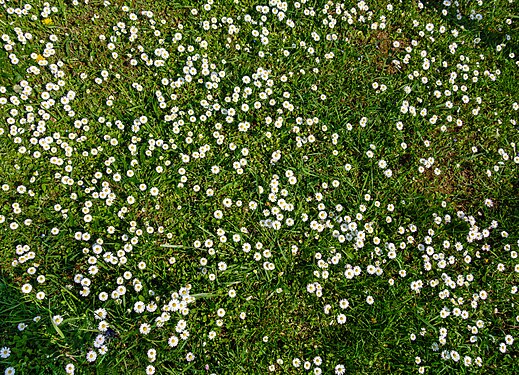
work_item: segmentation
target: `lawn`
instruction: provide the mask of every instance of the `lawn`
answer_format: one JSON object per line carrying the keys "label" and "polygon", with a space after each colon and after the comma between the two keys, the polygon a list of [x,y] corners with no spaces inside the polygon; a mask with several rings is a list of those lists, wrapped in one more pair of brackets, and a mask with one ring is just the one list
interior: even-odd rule
{"label": "lawn", "polygon": [[401,1],[247,0],[51,0],[0,1],[0,264],[0,372],[11,374],[465,374],[519,374],[519,259],[519,6],[516,0]]}

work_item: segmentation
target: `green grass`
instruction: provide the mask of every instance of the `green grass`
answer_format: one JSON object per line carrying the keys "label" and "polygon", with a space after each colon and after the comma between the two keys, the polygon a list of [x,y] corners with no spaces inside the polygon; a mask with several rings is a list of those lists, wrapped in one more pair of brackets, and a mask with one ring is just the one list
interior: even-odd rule
{"label": "green grass", "polygon": [[[187,1],[58,1],[51,4],[30,0],[26,4],[3,0],[0,9],[3,51],[0,60],[0,371],[28,374],[65,374],[73,364],[76,374],[177,374],[344,373],[477,373],[513,374],[519,372],[517,299],[519,230],[518,36],[517,1],[399,2],[252,1],[215,0],[212,4]],[[103,330],[95,314],[102,310],[111,329]],[[176,346],[167,345],[172,336],[179,338]]]}

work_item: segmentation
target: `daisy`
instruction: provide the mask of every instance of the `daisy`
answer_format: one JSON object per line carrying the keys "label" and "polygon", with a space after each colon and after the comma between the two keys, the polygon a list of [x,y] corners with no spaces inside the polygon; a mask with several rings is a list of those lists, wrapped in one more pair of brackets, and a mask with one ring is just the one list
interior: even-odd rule
{"label": "daisy", "polygon": [[450,352],[450,357],[456,362],[458,362],[460,358],[460,356],[458,352],[453,350],[453,351]]}
{"label": "daisy", "polygon": [[74,374],[75,370],[75,368],[74,364],[70,363],[65,366],[65,370],[67,374]]}
{"label": "daisy", "polygon": [[59,325],[63,322],[63,318],[59,315],[55,315],[52,319],[54,323],[54,324]]}
{"label": "daisy", "polygon": [[94,315],[95,319],[97,319],[101,320],[105,318],[107,314],[106,310],[102,308],[98,309],[99,310],[94,311]]}
{"label": "daisy", "polygon": [[97,357],[97,353],[96,352],[91,350],[87,353],[86,358],[88,362],[93,362],[95,361]]}
{"label": "daisy", "polygon": [[171,347],[176,347],[178,345],[179,339],[175,336],[171,336],[168,340],[168,345]]}
{"label": "daisy", "polygon": [[0,350],[0,358],[6,359],[7,358],[10,356],[11,352],[10,348],[6,347],[2,347]]}
{"label": "daisy", "polygon": [[137,301],[134,305],[134,310],[135,312],[140,313],[144,312],[145,308],[145,306],[144,302],[140,301]]}
{"label": "daisy", "polygon": [[144,323],[140,326],[139,330],[141,334],[146,335],[151,331],[151,327],[148,323]]}
{"label": "daisy", "polygon": [[27,283],[23,285],[21,289],[23,293],[27,294],[31,292],[32,290],[32,285],[28,283]]}
{"label": "daisy", "polygon": [[99,331],[104,332],[106,332],[109,327],[109,326],[108,322],[107,322],[103,320],[103,321],[100,322],[98,326]]}
{"label": "daisy", "polygon": [[101,334],[100,334],[95,338],[94,343],[94,347],[99,348],[104,344],[105,340],[105,336]]}

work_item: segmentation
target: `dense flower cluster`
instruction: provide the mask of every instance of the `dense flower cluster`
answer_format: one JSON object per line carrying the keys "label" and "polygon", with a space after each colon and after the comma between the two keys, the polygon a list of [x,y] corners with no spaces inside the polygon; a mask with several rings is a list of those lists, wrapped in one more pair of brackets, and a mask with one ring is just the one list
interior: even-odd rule
{"label": "dense flower cluster", "polygon": [[[5,156],[0,169],[0,218],[2,279],[15,286],[9,320],[1,311],[0,363],[5,372],[55,370],[73,374],[81,368],[123,363],[129,372],[227,371],[239,361],[228,352],[240,350],[262,366],[249,371],[333,373],[341,375],[366,364],[349,352],[353,337],[372,329],[405,349],[404,365],[420,372],[484,367],[486,361],[516,351],[519,316],[514,309],[517,293],[519,233],[507,217],[518,177],[517,98],[504,95],[498,104],[492,96],[505,86],[503,76],[519,66],[516,54],[508,46],[515,24],[505,8],[497,30],[504,35],[497,42],[474,39],[461,20],[484,26],[493,12],[483,0],[469,6],[447,0],[436,4],[410,3],[263,0],[251,2],[207,0],[186,8],[164,2],[121,5],[117,2],[18,2],[0,0],[3,50],[0,54],[0,148]],[[27,365],[27,355],[40,358]]]}

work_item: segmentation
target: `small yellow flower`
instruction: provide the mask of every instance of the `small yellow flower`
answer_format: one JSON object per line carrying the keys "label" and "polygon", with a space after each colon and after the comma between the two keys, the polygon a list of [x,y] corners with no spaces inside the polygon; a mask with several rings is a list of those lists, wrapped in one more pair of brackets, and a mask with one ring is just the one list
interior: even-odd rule
{"label": "small yellow flower", "polygon": [[52,19],[50,18],[46,18],[42,20],[42,23],[45,25],[52,25],[53,23]]}
{"label": "small yellow flower", "polygon": [[43,59],[45,58],[41,55],[39,53],[35,59],[37,61],[45,60]]}

